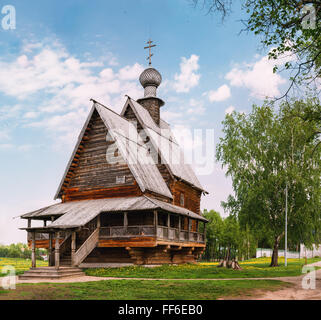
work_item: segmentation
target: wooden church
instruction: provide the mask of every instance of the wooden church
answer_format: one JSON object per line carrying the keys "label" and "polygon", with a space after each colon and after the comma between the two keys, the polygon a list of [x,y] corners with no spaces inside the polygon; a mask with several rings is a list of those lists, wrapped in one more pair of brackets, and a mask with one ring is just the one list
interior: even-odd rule
{"label": "wooden church", "polygon": [[[49,266],[59,270],[65,267],[80,268],[128,265],[147,265],[193,263],[205,249],[205,230],[207,220],[201,215],[200,202],[202,194],[206,193],[189,164],[185,163],[183,153],[172,134],[170,127],[161,117],[160,109],[165,103],[155,94],[162,80],[161,74],[150,66],[140,75],[139,80],[144,89],[144,97],[136,101],[128,97],[120,115],[93,99],[92,108],[80,134],[54,199],[61,199],[61,203],[52,205],[21,216],[27,223],[28,243],[32,250],[32,270],[36,269],[35,248],[47,248],[49,256]],[[43,220],[43,226],[39,227],[32,226],[32,220]]]}

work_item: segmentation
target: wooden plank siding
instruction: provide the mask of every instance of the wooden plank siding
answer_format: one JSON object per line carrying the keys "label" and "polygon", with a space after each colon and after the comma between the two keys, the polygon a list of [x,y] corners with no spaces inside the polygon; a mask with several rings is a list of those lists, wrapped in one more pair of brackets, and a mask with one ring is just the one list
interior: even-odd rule
{"label": "wooden plank siding", "polygon": [[[137,196],[141,195],[140,189],[136,182],[134,177],[125,161],[119,156],[120,161],[116,164],[111,164],[107,162],[106,156],[107,148],[110,143],[106,141],[108,131],[97,111],[94,111],[76,155],[73,160],[71,167],[68,173],[63,186],[62,198],[63,202],[67,201],[91,199],[96,199],[112,197]],[[116,183],[116,177],[125,177],[125,183]]]}
{"label": "wooden plank siding", "polygon": [[[183,207],[192,211],[200,215],[201,213],[200,211],[201,191],[198,190],[192,187],[188,184],[180,181],[174,181],[171,186],[171,191],[173,195],[173,204],[179,206]],[[181,205],[181,194],[185,195],[184,196],[184,205]]]}

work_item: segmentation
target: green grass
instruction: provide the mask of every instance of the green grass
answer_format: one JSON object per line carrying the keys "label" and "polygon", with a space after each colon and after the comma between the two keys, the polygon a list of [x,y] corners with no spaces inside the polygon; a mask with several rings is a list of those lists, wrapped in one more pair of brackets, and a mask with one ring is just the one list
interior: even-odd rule
{"label": "green grass", "polygon": [[[31,266],[31,260],[26,259],[14,258],[1,258],[0,256],[0,277],[7,275],[1,272],[3,267],[6,266],[11,266],[15,268],[17,276],[18,275],[24,273],[24,271],[29,270]],[[36,263],[37,266],[48,266],[48,262],[37,260]]]}
{"label": "green grass", "polygon": [[[118,268],[107,268],[87,269],[85,270],[86,274],[91,276],[106,277],[139,278],[172,279],[205,279],[248,278],[282,277],[293,276],[298,276],[302,274],[302,268],[305,262],[305,259],[288,259],[288,266],[284,267],[284,258],[279,260],[280,266],[278,267],[269,268],[270,259],[264,258],[260,258],[258,259],[253,259],[240,263],[242,270],[234,270],[223,268],[217,268],[217,263],[206,263],[175,265],[163,265],[158,267],[148,268],[141,266],[134,266]],[[309,264],[321,260],[320,258],[315,258],[307,260]]]}
{"label": "green grass", "polygon": [[287,283],[275,280],[250,280],[220,281],[184,280],[180,281],[164,280],[157,281],[157,280],[144,281],[134,280],[111,280],[107,281],[56,284],[52,283],[30,284],[18,284],[15,290],[0,290],[0,300],[105,300],[170,300],[174,299],[189,300],[214,300],[223,297],[241,297],[245,298],[255,294],[260,290],[277,290],[291,285]]}

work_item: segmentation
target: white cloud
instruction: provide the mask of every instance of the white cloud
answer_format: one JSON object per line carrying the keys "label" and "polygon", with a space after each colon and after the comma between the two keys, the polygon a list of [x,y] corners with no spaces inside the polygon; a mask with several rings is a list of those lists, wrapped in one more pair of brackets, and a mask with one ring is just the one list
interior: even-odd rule
{"label": "white cloud", "polygon": [[142,72],[144,71],[144,67],[141,65],[137,63],[136,63],[132,66],[126,66],[118,71],[118,78],[121,80],[137,80]]}
{"label": "white cloud", "polygon": [[15,146],[12,144],[0,144],[0,150],[6,150],[11,149]]}
{"label": "white cloud", "polygon": [[[111,61],[83,61],[74,57],[63,47],[57,43],[49,45],[34,43],[25,43],[21,54],[13,60],[9,61],[0,58],[0,93],[25,102],[23,109],[20,104],[9,106],[0,107],[0,121],[14,117],[17,122],[20,116],[25,127],[42,127],[55,139],[55,144],[70,145],[74,144],[75,140],[91,106],[90,98],[97,100],[119,111],[124,103],[124,95],[127,94],[136,99],[143,95],[143,90],[138,81],[139,74],[145,69],[140,64],[135,63],[116,70],[110,67],[104,68],[104,64],[111,66],[116,64],[114,56],[110,55]],[[101,66],[101,71],[96,70]]]}
{"label": "white cloud", "polygon": [[195,114],[200,115],[204,114],[205,110],[203,101],[194,99],[192,97],[189,102],[190,108],[187,109],[187,113],[190,114]]}
{"label": "white cloud", "polygon": [[233,86],[246,88],[250,90],[250,95],[256,98],[260,99],[264,99],[267,97],[275,97],[280,95],[279,86],[287,82],[279,74],[273,73],[273,68],[276,64],[280,65],[280,64],[284,63],[284,59],[278,60],[280,61],[269,60],[267,56],[266,56],[253,63],[240,65],[235,66],[231,71],[227,73],[225,78],[230,81],[230,85]]}
{"label": "white cloud", "polygon": [[181,114],[177,112],[167,111],[163,111],[161,114],[162,119],[164,119],[166,121],[171,122],[171,120],[177,119],[181,118]]}
{"label": "white cloud", "polygon": [[211,102],[222,101],[226,100],[227,99],[231,96],[230,87],[225,84],[224,84],[216,90],[212,90],[208,92],[208,97]]}
{"label": "white cloud", "polygon": [[229,106],[225,111],[225,113],[231,115],[229,114],[233,114],[232,113],[235,109],[235,107],[233,106]]}
{"label": "white cloud", "polygon": [[174,85],[173,85],[176,92],[180,93],[185,92],[189,92],[191,88],[192,88],[198,85],[200,78],[200,74],[196,73],[196,72],[199,68],[198,59],[199,61],[199,56],[193,54],[188,60],[185,56],[181,58],[182,61],[180,65],[180,74],[175,74],[174,78],[175,80]]}
{"label": "white cloud", "polygon": [[24,114],[24,118],[29,119],[33,119],[38,117],[39,113],[38,112],[30,111],[32,112],[28,112]]}

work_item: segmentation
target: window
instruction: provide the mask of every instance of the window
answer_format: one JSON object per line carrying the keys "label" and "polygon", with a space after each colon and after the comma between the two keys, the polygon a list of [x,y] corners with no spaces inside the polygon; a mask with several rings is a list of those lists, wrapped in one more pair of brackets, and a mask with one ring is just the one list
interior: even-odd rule
{"label": "window", "polygon": [[126,177],[124,176],[116,176],[116,184],[124,184],[126,181]]}
{"label": "window", "polygon": [[184,207],[185,203],[185,198],[183,193],[180,193],[180,206]]}

